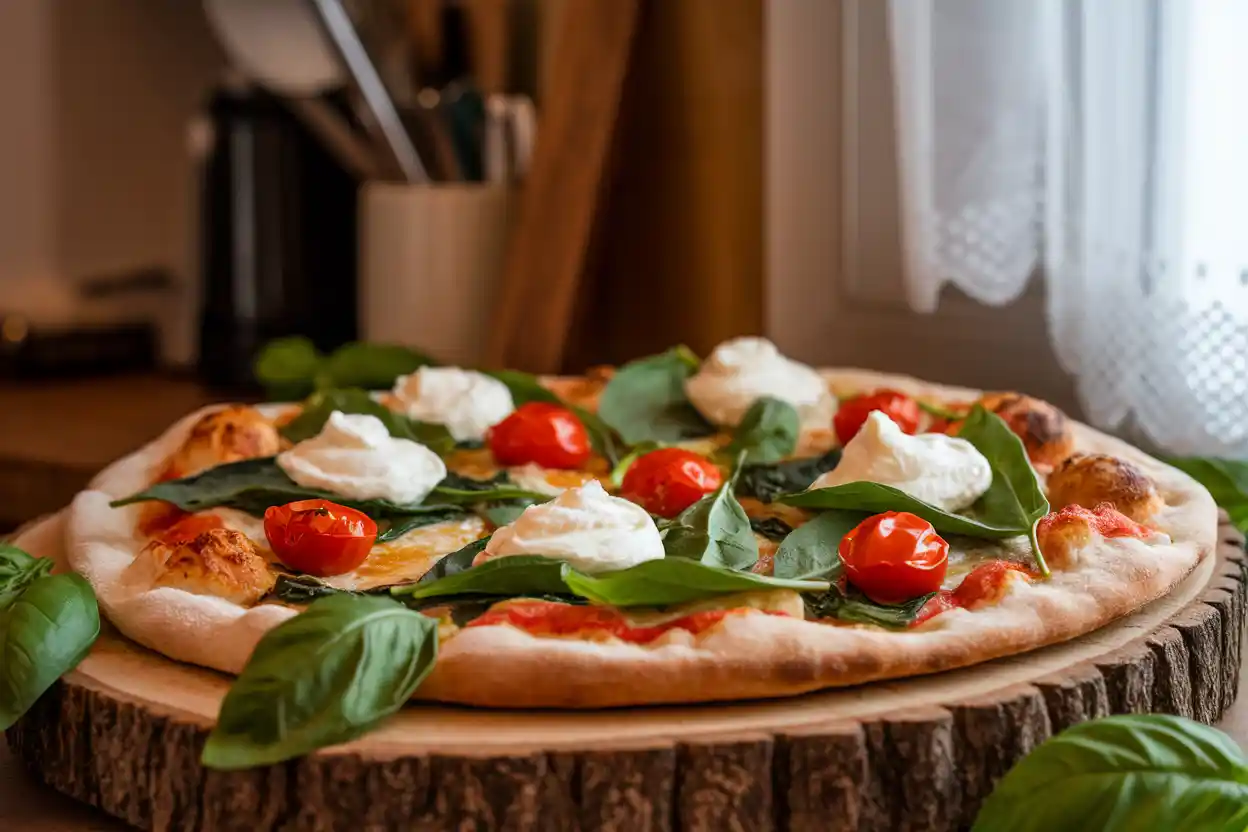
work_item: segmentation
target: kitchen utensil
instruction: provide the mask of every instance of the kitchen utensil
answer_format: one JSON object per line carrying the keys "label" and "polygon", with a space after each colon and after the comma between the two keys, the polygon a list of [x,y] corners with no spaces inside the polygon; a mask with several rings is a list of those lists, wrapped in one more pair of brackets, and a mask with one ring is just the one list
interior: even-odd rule
{"label": "kitchen utensil", "polygon": [[347,81],[342,65],[315,19],[309,12],[305,0],[203,0],[205,15],[234,66],[250,78],[276,93],[303,98],[342,86]]}
{"label": "kitchen utensil", "polygon": [[511,96],[497,94],[487,97],[484,145],[484,172],[486,182],[510,182],[523,178],[527,172],[536,139],[536,112],[532,100],[522,95]]}

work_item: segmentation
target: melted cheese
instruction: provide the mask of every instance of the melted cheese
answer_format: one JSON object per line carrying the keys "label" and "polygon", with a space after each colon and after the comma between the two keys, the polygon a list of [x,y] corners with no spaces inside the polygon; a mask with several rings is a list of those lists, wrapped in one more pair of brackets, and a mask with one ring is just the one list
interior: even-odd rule
{"label": "melted cheese", "polygon": [[434,524],[412,530],[397,540],[375,546],[367,559],[353,571],[324,579],[325,583],[336,588],[364,590],[418,579],[440,558],[486,535],[486,524],[482,519],[473,516],[457,520]]}

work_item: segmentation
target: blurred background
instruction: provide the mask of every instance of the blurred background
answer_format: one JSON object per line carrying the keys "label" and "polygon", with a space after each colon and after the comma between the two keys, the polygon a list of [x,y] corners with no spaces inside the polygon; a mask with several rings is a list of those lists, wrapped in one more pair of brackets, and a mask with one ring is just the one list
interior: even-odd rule
{"label": "blurred background", "polygon": [[48,459],[85,476],[204,400],[253,395],[252,359],[268,340],[302,334],[324,352],[356,339],[407,344],[450,362],[562,373],[625,360],[683,342],[703,354],[730,335],[766,334],[791,356],[813,364],[864,366],[977,387],[1026,390],[1106,429],[1175,452],[1248,457],[1248,110],[1239,87],[1247,69],[1248,0],[301,0],[8,0],[0,5],[0,184],[0,282],[1,456],[27,466],[18,498],[56,507],[78,486],[47,473]]}

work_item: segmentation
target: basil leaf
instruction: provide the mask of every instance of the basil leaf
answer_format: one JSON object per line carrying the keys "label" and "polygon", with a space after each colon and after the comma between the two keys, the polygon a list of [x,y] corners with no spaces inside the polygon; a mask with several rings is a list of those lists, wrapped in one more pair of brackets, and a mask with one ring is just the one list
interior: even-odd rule
{"label": "basil leaf", "polygon": [[662,529],[664,547],[667,558],[682,558],[736,570],[747,570],[758,561],[759,551],[748,516],[734,495],[735,474],[714,491],[690,506]]}
{"label": "basil leaf", "polygon": [[841,485],[818,489],[782,497],[780,501],[789,505],[818,510],[841,509],[875,514],[891,511],[902,511],[914,514],[931,523],[938,531],[991,539],[1014,537],[1028,533],[1028,527],[1015,525],[995,526],[961,515],[951,513],[922,501],[893,487],[871,482],[852,482]]}
{"label": "basil leaf", "polygon": [[773,574],[777,577],[802,579],[807,578],[821,578],[834,582],[839,579],[842,569],[842,564],[839,554],[839,545],[843,537],[860,523],[867,515],[859,512],[841,511],[827,511],[819,514],[809,521],[793,530],[782,542],[774,557]]}
{"label": "basil leaf", "polygon": [[606,385],[599,400],[598,416],[629,445],[650,441],[670,444],[687,439],[711,435],[715,430],[696,410],[688,400],[684,388],[685,381],[697,369],[697,359],[685,348],[679,347],[661,354],[629,363],[619,370]]}
{"label": "basil leaf", "polygon": [[1114,716],[1078,724],[1042,743],[1002,778],[981,809],[973,828],[979,832],[1069,829],[1092,829],[1108,832],[1135,830],[1240,830],[1248,828],[1248,766],[1236,744],[1223,733],[1193,721],[1167,714]]}
{"label": "basil leaf", "polygon": [[276,763],[363,735],[402,707],[434,665],[437,652],[437,622],[386,598],[340,594],[314,601],[306,611],[266,632],[222,703],[218,721],[203,750],[202,764],[214,769],[239,769]]}
{"label": "basil leaf", "polygon": [[36,558],[14,546],[0,543],[0,611],[6,609],[25,589],[33,581],[50,573],[54,563],[50,559]]}
{"label": "basil leaf", "polygon": [[484,550],[489,540],[489,536],[472,542],[459,549],[441,558],[421,577],[417,583],[428,584],[443,578],[463,572],[472,568],[473,561],[478,554]]}
{"label": "basil leaf", "polygon": [[[485,613],[501,600],[498,596],[465,595],[445,598],[421,599],[409,599],[407,605],[413,609],[428,611],[445,606],[452,622],[459,627],[463,627]],[[535,594],[522,597],[528,599],[580,606],[586,605],[585,600],[572,595],[560,594]]]}
{"label": "basil leaf", "polygon": [[[427,575],[416,583],[393,588],[393,595],[415,598],[429,598],[471,594],[513,597],[537,594],[561,594],[569,591],[563,575],[570,570],[566,563],[546,557],[531,555],[499,557],[478,565],[459,571],[467,557],[463,549],[435,564],[435,570],[452,557],[456,560],[446,564],[446,575],[426,581]],[[484,541],[477,541],[484,549]]]}
{"label": "basil leaf", "polygon": [[773,398],[765,397],[756,401],[747,411],[735,430],[733,440],[726,450],[734,457],[744,453],[748,459],[756,463],[767,463],[780,461],[792,454],[796,448],[800,433],[800,419],[797,411],[790,403]]}
{"label": "basil leaf", "polygon": [[315,378],[324,359],[311,340],[302,336],[273,339],[263,347],[254,361],[253,372],[258,382],[266,389],[269,399],[275,401],[285,401],[303,398],[312,391]]}
{"label": "basil leaf", "polygon": [[532,402],[550,403],[563,406],[564,404],[558,396],[542,385],[537,377],[531,374],[512,370],[487,371],[486,375],[494,378],[507,386],[516,408]]}
{"label": "basil leaf", "polygon": [[937,418],[944,419],[948,421],[955,422],[962,419],[966,416],[966,412],[956,412],[945,407],[918,399],[916,399],[916,403],[921,410]]}
{"label": "basil leaf", "polygon": [[1215,458],[1192,458],[1166,458],[1166,462],[1186,473],[1206,488],[1219,506],[1227,510],[1233,523],[1243,532],[1248,532],[1248,463]]}
{"label": "basil leaf", "polygon": [[873,601],[852,587],[843,592],[834,585],[823,593],[808,593],[803,595],[808,614],[816,618],[834,618],[849,622],[871,624],[892,629],[903,629],[912,624],[922,607],[936,593],[929,593],[896,605],[881,604]]}
{"label": "basil leaf", "polygon": [[805,490],[821,475],[833,469],[839,462],[841,455],[840,449],[834,449],[820,456],[790,460],[769,464],[746,464],[738,475],[737,495],[751,497],[764,502],[772,502],[783,495]]}
{"label": "basil leaf", "polygon": [[282,435],[291,442],[300,442],[318,435],[334,410],[345,413],[371,415],[381,420],[392,437],[411,440],[426,446],[443,456],[456,448],[457,444],[445,426],[419,422],[391,410],[371,397],[367,391],[360,389],[334,389],[316,393],[305,402],[301,413],[281,429]]}
{"label": "basil leaf", "polygon": [[333,352],[323,363],[316,375],[316,389],[355,387],[370,389],[387,389],[392,387],[399,376],[409,374],[424,366],[430,366],[436,363],[428,355],[400,345],[356,342],[344,345]]}
{"label": "basil leaf", "polygon": [[827,582],[787,580],[719,567],[680,557],[669,557],[642,563],[628,569],[591,576],[569,569],[565,577],[568,589],[591,602],[619,607],[674,605],[737,592],[786,588],[793,589],[827,589]]}
{"label": "basil leaf", "polygon": [[504,370],[485,373],[503,383],[508,387],[516,407],[533,402],[556,404],[571,410],[586,429],[595,453],[609,460],[613,465],[619,462],[624,452],[622,443],[611,427],[596,414],[588,410],[562,401],[556,394],[544,387],[536,376],[518,371]]}
{"label": "basil leaf", "polygon": [[548,495],[532,491],[513,485],[498,485],[485,489],[474,487],[464,488],[439,484],[430,495],[430,499],[436,499],[443,503],[462,506],[490,502],[517,500],[528,500],[536,502],[545,502],[552,498]]}
{"label": "basil leaf", "polygon": [[467,517],[471,514],[460,506],[429,506],[427,511],[413,514],[393,516],[382,520],[381,527],[376,539],[377,544],[397,540],[409,532],[417,528]]}
{"label": "basil leaf", "polygon": [[310,575],[295,575],[279,574],[270,596],[284,602],[295,604],[306,604],[323,597],[329,597],[340,594],[360,595],[364,593],[347,590],[343,590],[329,585]]}
{"label": "basil leaf", "polygon": [[536,501],[527,499],[517,499],[497,502],[487,505],[480,509],[486,520],[497,529],[515,522],[528,507],[536,504]]}
{"label": "basil leaf", "polygon": [[43,575],[35,579],[0,612],[0,731],[12,726],[58,678],[79,664],[98,637],[100,626],[96,596],[86,580],[75,574]]}
{"label": "basil leaf", "polygon": [[795,529],[787,523],[776,517],[769,517],[765,518],[750,518],[750,526],[755,533],[774,541],[781,541]]}

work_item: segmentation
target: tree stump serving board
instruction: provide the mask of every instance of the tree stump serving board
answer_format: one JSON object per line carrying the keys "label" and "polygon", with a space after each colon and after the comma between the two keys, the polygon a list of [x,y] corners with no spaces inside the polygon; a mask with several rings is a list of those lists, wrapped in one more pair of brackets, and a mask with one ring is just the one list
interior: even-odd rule
{"label": "tree stump serving board", "polygon": [[[14,753],[38,779],[143,829],[170,830],[622,830],[936,830],[966,828],[1001,775],[1046,737],[1078,721],[1114,713],[1159,711],[1214,722],[1236,696],[1245,608],[1244,538],[1223,524],[1217,549],[1171,595],[1089,636],[1041,650],[947,673],[770,701],[580,712],[491,710],[415,704],[361,740],[287,763],[243,772],[207,772],[197,761],[230,679],[224,675],[172,662],[107,631],[80,667],[66,676],[6,735]],[[30,530],[17,542],[35,553],[53,557],[61,545],[60,520],[56,517]]]}

